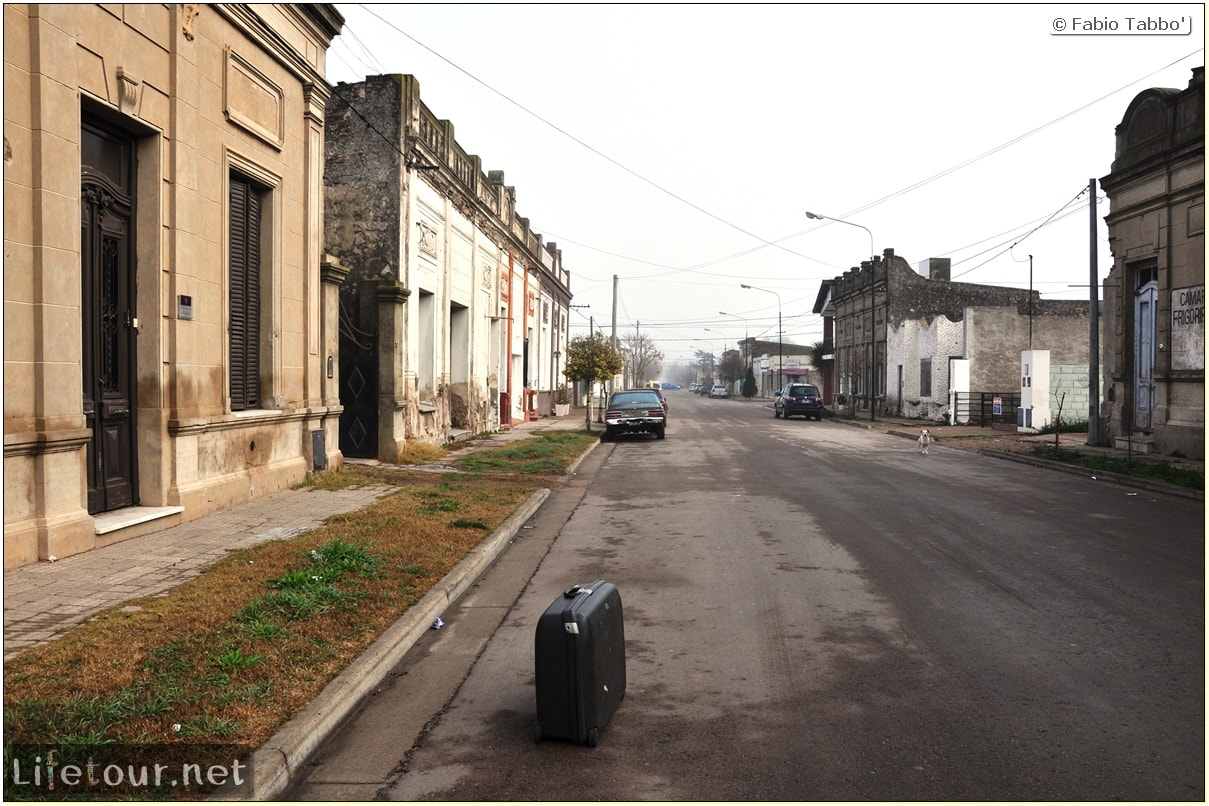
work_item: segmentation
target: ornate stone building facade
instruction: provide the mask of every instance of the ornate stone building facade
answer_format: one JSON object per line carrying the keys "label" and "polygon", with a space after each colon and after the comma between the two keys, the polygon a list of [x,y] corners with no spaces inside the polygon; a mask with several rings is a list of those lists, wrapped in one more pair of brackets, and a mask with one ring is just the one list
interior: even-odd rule
{"label": "ornate stone building facade", "polygon": [[325,275],[321,268],[324,119],[329,87],[324,78],[326,50],[343,25],[342,16],[329,4],[8,4],[4,5],[5,294],[5,568],[77,553],[288,488],[314,469],[337,461],[338,390],[326,371],[335,358],[338,267]]}
{"label": "ornate stone building facade", "polygon": [[1111,173],[1100,181],[1111,202],[1107,222],[1114,265],[1104,283],[1104,360],[1108,381],[1100,410],[1114,444],[1140,453],[1149,451],[1198,457],[1204,456],[1205,389],[1204,114],[1203,68],[1196,68],[1187,89],[1148,89],[1134,98],[1116,131],[1116,151]]}

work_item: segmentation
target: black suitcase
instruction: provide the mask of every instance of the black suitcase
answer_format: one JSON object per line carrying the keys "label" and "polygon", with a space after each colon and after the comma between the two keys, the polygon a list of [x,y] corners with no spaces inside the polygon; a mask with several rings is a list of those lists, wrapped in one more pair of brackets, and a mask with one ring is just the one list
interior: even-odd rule
{"label": "black suitcase", "polygon": [[550,605],[539,619],[535,639],[535,671],[537,714],[536,740],[557,738],[596,747],[601,729],[608,723],[624,695],[626,683],[623,615],[620,594],[613,584],[599,580],[590,584],[573,586]]}

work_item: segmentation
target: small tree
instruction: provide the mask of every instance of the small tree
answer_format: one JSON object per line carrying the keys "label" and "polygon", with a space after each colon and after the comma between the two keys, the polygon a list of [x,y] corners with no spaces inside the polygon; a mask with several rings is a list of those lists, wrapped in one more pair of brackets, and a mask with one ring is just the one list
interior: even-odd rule
{"label": "small tree", "polygon": [[749,399],[755,396],[757,392],[757,385],[752,366],[749,364],[747,368],[746,375],[743,382],[742,389],[742,397]]}
{"label": "small tree", "polygon": [[587,412],[586,416],[587,430],[590,431],[591,415],[592,387],[595,383],[610,379],[619,373],[622,367],[621,357],[603,334],[593,334],[586,336],[573,338],[568,344],[566,365],[563,374],[573,382],[584,381],[587,385]]}
{"label": "small tree", "polygon": [[695,359],[700,376],[704,379],[713,376],[717,367],[717,359],[713,353],[701,350],[697,350],[695,354]]}
{"label": "small tree", "polygon": [[723,355],[719,367],[719,373],[729,387],[730,383],[743,377],[745,368],[743,358],[737,350],[728,350]]}
{"label": "small tree", "polygon": [[634,334],[623,337],[624,353],[623,361],[627,361],[630,377],[634,386],[638,386],[654,378],[659,371],[664,355],[657,348],[654,343],[648,336],[640,334],[635,330]]}
{"label": "small tree", "polygon": [[831,354],[826,341],[817,341],[810,347],[811,355],[811,359],[812,363],[815,368],[822,369],[827,356]]}
{"label": "small tree", "polygon": [[1066,393],[1062,389],[1063,384],[1059,381],[1055,386],[1052,393],[1057,401],[1057,415],[1055,419],[1055,438],[1054,447],[1055,459],[1060,458],[1060,438],[1062,422],[1062,414]]}

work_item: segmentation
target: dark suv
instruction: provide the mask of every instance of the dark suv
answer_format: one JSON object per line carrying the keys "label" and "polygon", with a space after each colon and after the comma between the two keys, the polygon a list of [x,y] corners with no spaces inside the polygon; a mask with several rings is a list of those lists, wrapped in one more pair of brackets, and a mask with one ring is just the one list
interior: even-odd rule
{"label": "dark suv", "polygon": [[817,420],[822,420],[824,408],[819,390],[814,384],[790,384],[783,389],[781,394],[774,400],[774,418],[788,418],[794,415],[802,415],[808,418],[812,417]]}

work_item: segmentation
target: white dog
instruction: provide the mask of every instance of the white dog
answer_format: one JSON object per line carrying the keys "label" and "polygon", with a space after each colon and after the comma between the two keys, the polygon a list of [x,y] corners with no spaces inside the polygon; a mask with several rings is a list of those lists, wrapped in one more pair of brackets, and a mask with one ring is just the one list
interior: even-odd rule
{"label": "white dog", "polygon": [[917,442],[919,454],[929,454],[929,446],[932,439],[928,430],[923,428]]}

